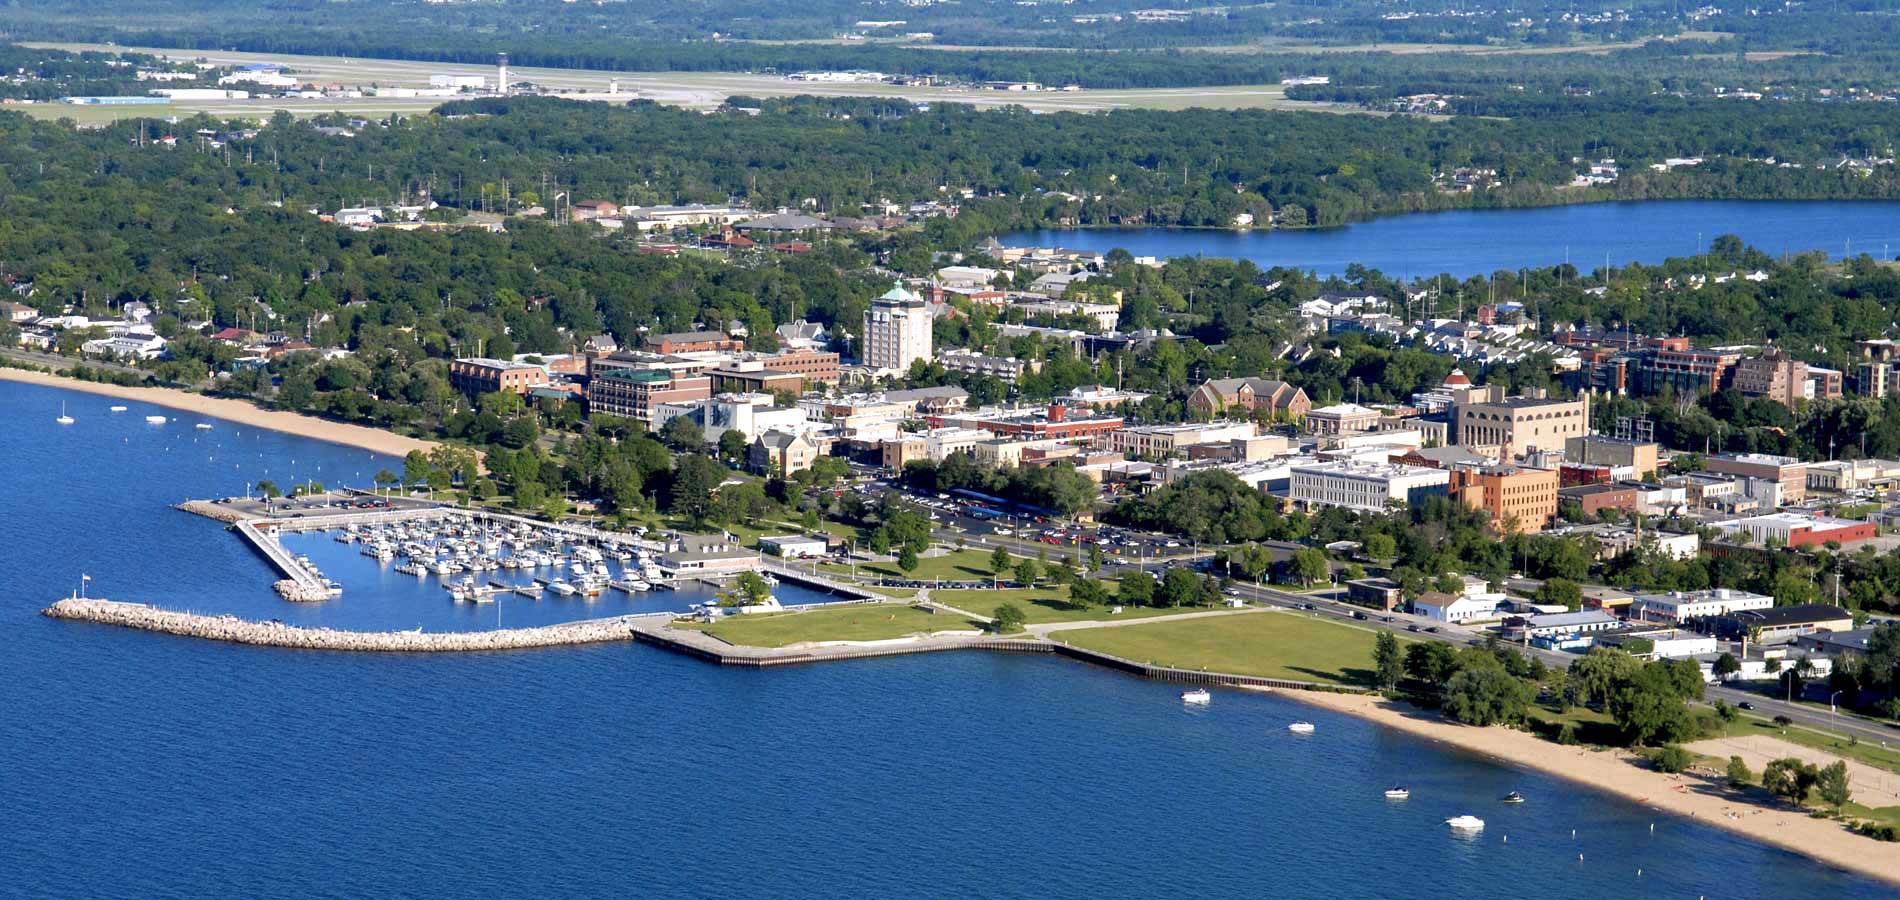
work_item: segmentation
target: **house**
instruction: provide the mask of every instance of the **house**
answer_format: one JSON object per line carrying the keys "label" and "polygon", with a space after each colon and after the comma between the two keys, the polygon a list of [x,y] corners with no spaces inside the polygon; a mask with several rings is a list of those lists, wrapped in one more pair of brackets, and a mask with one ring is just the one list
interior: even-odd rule
{"label": "house", "polygon": [[1578,611],[1517,617],[1506,620],[1505,635],[1514,641],[1529,638],[1552,638],[1592,633],[1617,628],[1623,623],[1618,618],[1600,609],[1590,609]]}
{"label": "house", "polygon": [[1311,410],[1311,402],[1303,390],[1283,381],[1261,378],[1212,379],[1202,384],[1188,398],[1188,409],[1195,418],[1212,418],[1234,409],[1253,411],[1265,409],[1275,417],[1296,420],[1304,418]]}
{"label": "house", "polygon": [[1495,618],[1499,609],[1498,595],[1482,594],[1477,596],[1448,594],[1436,591],[1428,591],[1412,602],[1411,613],[1437,621],[1456,624]]}
{"label": "house", "polygon": [[620,206],[609,201],[599,200],[587,200],[572,203],[570,207],[570,217],[576,221],[583,221],[614,217],[620,214]]}
{"label": "house", "polygon": [[752,443],[749,453],[749,465],[756,471],[788,476],[811,467],[819,453],[817,445],[805,434],[782,431],[769,431],[762,434]]}

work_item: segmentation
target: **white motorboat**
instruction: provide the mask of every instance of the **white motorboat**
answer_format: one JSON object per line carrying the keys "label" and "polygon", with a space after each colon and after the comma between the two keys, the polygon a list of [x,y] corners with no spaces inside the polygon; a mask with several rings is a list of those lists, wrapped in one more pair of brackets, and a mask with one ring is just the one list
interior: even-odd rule
{"label": "white motorboat", "polygon": [[208,423],[196,423],[195,428],[199,430],[212,430],[213,426]]}
{"label": "white motorboat", "polygon": [[1473,815],[1466,814],[1446,819],[1445,824],[1455,830],[1468,831],[1482,830],[1485,824],[1483,820]]}
{"label": "white motorboat", "polygon": [[542,586],[532,583],[515,586],[514,592],[520,595],[533,598],[539,598],[542,593]]}
{"label": "white motorboat", "polygon": [[1388,799],[1399,800],[1409,799],[1410,793],[1409,789],[1395,786],[1389,789],[1384,792],[1384,797]]}
{"label": "white motorboat", "polygon": [[1205,705],[1211,703],[1211,693],[1205,689],[1194,689],[1181,693],[1181,700],[1188,704]]}
{"label": "white motorboat", "polygon": [[637,579],[627,582],[627,586],[636,592],[644,592],[652,590],[652,584],[644,580]]}
{"label": "white motorboat", "polygon": [[66,413],[64,402],[62,401],[60,414],[56,419],[56,423],[64,425],[69,425],[74,423],[75,419]]}
{"label": "white motorboat", "polygon": [[1311,734],[1315,732],[1315,726],[1308,722],[1301,721],[1292,723],[1287,726],[1288,731],[1300,734]]}
{"label": "white motorboat", "polygon": [[122,405],[114,405],[109,407],[109,410],[114,413],[127,411],[127,407]]}
{"label": "white motorboat", "polygon": [[556,594],[562,596],[572,596],[578,593],[578,589],[563,580],[557,579],[547,583],[547,589]]}
{"label": "white motorboat", "polygon": [[167,420],[165,416],[159,415],[150,415],[145,418],[145,421],[149,424],[164,424]]}

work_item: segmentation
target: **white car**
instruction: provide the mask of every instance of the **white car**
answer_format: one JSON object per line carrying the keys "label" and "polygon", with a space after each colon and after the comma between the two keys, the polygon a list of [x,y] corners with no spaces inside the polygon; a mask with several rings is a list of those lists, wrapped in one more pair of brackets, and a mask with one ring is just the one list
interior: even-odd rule
{"label": "white car", "polygon": [[1014,533],[1012,529],[1002,526],[998,526],[993,529],[993,533],[1000,536],[1008,536]]}

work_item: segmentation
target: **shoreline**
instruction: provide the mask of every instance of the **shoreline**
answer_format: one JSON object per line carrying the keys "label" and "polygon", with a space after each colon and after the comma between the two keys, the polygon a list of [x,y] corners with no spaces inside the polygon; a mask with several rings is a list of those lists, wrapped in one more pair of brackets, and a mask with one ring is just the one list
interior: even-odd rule
{"label": "shoreline", "polygon": [[1842,822],[1779,806],[1767,806],[1732,795],[1724,778],[1688,772],[1675,777],[1632,761],[1637,755],[1622,749],[1594,751],[1581,746],[1560,745],[1523,731],[1498,726],[1476,727],[1451,723],[1434,713],[1376,695],[1335,694],[1310,691],[1278,691],[1277,695],[1346,714],[1417,737],[1551,776],[1591,789],[1606,792],[1685,820],[1720,828],[1736,835],[1884,883],[1900,886],[1900,854],[1881,851],[1889,846],[1846,830]]}
{"label": "shoreline", "polygon": [[86,381],[30,370],[0,366],[0,380],[76,391],[151,404],[175,410],[209,416],[252,427],[295,435],[401,458],[413,450],[429,451],[438,444],[372,427],[337,422],[293,412],[264,409],[248,401],[231,398],[212,397],[173,388],[124,386],[107,383]]}

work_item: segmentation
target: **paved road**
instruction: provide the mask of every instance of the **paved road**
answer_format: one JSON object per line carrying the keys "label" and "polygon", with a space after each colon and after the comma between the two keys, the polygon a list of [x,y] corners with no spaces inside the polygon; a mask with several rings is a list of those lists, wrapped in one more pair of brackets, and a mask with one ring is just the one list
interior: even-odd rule
{"label": "paved road", "polygon": [[138,369],[114,363],[87,360],[34,351],[17,349],[0,349],[0,355],[10,359],[34,365],[58,369],[68,368],[81,364],[91,368],[131,375],[144,379],[151,379],[151,373]]}

